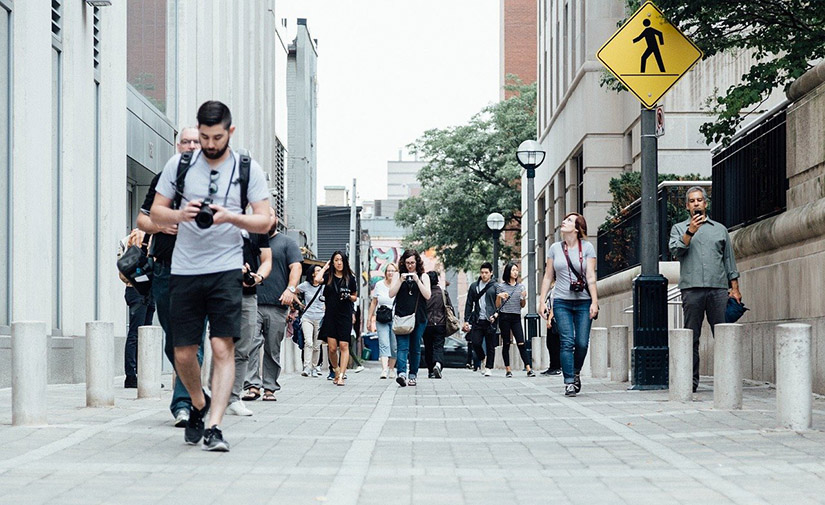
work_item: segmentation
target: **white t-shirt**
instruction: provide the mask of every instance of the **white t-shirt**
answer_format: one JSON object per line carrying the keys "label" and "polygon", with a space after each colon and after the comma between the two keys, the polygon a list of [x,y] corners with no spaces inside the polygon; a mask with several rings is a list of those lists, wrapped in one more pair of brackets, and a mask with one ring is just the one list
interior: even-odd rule
{"label": "white t-shirt", "polygon": [[315,298],[311,305],[306,310],[303,316],[316,321],[320,321],[324,317],[325,311],[325,307],[323,291],[321,291],[316,297],[316,292],[323,289],[325,285],[321,284],[314,286],[308,282],[304,281],[296,287],[304,294],[304,303],[308,304]]}
{"label": "white t-shirt", "polygon": [[[241,229],[229,223],[215,224],[206,229],[199,228],[195,222],[180,222],[172,259],[171,273],[177,275],[197,275],[223,272],[242,268],[243,261]],[[240,156],[230,150],[230,156],[219,166],[214,168],[218,173],[217,190],[211,197],[214,203],[238,214],[242,213],[241,205],[240,172]],[[190,200],[201,200],[209,197],[212,168],[199,149],[193,153],[193,160],[185,178],[181,208]],[[263,171],[258,163],[253,160],[251,164],[248,189],[248,200],[251,203],[270,199]],[[157,193],[174,200],[176,189],[175,184],[180,154],[176,154],[168,161],[156,186]]]}
{"label": "white t-shirt", "polygon": [[389,285],[388,287],[383,279],[376,283],[371,298],[378,300],[378,306],[386,306],[392,308],[395,298],[389,296]]}

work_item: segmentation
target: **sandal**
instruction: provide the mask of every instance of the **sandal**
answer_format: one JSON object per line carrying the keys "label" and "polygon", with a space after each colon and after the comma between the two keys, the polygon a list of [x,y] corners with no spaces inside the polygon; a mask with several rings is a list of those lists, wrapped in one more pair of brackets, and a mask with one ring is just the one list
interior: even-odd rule
{"label": "sandal", "polygon": [[241,399],[244,401],[254,401],[261,397],[260,389],[255,387],[250,387],[245,393]]}
{"label": "sandal", "polygon": [[271,391],[265,390],[264,395],[263,393],[262,401],[277,401],[276,397],[275,396],[274,391]]}

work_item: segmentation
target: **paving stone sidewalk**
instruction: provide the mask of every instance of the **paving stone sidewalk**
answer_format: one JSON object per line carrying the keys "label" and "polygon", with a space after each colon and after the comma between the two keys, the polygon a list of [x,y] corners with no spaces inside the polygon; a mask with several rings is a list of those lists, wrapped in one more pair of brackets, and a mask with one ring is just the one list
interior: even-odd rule
{"label": "paving stone sidewalk", "polygon": [[555,504],[825,504],[825,400],[815,400],[814,430],[799,433],[775,429],[775,390],[767,385],[747,384],[743,411],[714,411],[711,379],[705,378],[692,404],[668,403],[666,391],[642,392],[626,390],[627,385],[584,377],[584,391],[576,398],[563,397],[560,376],[528,378],[521,372],[506,380],[501,370],[487,378],[467,370],[446,369],[443,380],[420,379],[417,387],[400,388],[391,380],[381,380],[375,367],[356,375],[350,370],[347,386],[338,388],[323,378],[284,377],[277,402],[248,404],[255,414],[247,419],[228,415],[222,428],[233,449],[228,454],[207,453],[183,443],[183,430],[172,427],[166,390],[162,400],[135,400],[135,390],[117,389],[115,408],[84,409],[84,385],[49,386],[49,427],[37,428],[11,427],[11,390],[0,390],[0,504],[28,505],[165,504],[471,504],[548,503]]}

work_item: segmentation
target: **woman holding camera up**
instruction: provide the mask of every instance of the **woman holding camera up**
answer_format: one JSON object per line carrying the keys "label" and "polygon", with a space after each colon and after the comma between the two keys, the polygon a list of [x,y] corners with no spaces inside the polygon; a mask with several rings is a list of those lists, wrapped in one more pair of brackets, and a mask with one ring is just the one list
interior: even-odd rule
{"label": "woman holding camera up", "polygon": [[[357,285],[355,277],[349,265],[347,256],[342,251],[335,251],[330,259],[324,266],[322,270],[324,291],[325,312],[320,332],[320,338],[326,340],[329,348],[329,361],[336,375],[334,381],[337,386],[345,386],[344,374],[347,368],[349,357],[349,347],[351,340],[353,313],[353,304],[357,299]],[[340,362],[337,354],[340,348]]]}
{"label": "woman holding camera up", "polygon": [[587,235],[587,225],[584,217],[576,213],[569,213],[564,219],[560,228],[562,240],[552,245],[549,250],[541,291],[539,311],[543,318],[548,318],[548,309],[545,301],[552,281],[556,281],[553,290],[553,311],[559,327],[561,346],[561,360],[566,396],[575,396],[581,389],[580,372],[588,350],[591,323],[599,314],[596,280],[596,259],[594,247],[589,242],[582,240]]}
{"label": "woman holding camera up", "polygon": [[[420,360],[420,347],[427,320],[426,311],[426,302],[430,297],[431,293],[429,276],[424,275],[423,261],[416,250],[409,249],[404,251],[399,261],[399,271],[400,275],[395,277],[389,291],[390,297],[395,297],[395,304],[393,326],[397,341],[397,376],[396,381],[401,387],[410,386],[415,386]],[[409,379],[407,375],[407,365],[409,357]]]}

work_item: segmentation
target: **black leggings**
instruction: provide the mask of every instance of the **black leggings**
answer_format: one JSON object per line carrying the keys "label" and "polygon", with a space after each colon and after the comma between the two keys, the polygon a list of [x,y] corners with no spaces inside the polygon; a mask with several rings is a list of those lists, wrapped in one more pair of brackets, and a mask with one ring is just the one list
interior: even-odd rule
{"label": "black leggings", "polygon": [[528,360],[527,356],[523,331],[520,314],[499,313],[499,325],[502,341],[502,355],[505,366],[510,367],[510,350],[511,332],[517,343],[517,348],[526,367],[532,365]]}

